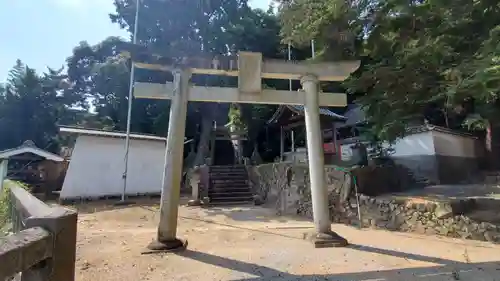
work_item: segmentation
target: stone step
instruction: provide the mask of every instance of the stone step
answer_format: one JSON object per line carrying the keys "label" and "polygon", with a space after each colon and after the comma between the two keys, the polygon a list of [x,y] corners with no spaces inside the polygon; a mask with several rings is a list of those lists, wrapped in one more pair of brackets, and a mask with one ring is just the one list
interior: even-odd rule
{"label": "stone step", "polygon": [[215,176],[210,176],[209,178],[211,181],[216,180],[220,181],[221,180],[230,181],[247,180],[248,180],[248,177],[241,175],[219,175]]}
{"label": "stone step", "polygon": [[212,173],[208,175],[210,175],[210,178],[229,177],[233,177],[248,178],[248,176],[247,174],[229,173]]}
{"label": "stone step", "polygon": [[242,184],[247,185],[249,184],[249,180],[247,179],[222,179],[214,178],[216,179],[211,179],[211,183],[214,184]]}
{"label": "stone step", "polygon": [[250,186],[248,185],[213,185],[211,186],[210,186],[209,190],[225,191],[229,191],[231,190],[235,191],[244,190],[250,190]]}
{"label": "stone step", "polygon": [[226,197],[210,197],[210,204],[223,203],[236,202],[252,202],[253,200],[253,196],[230,196]]}
{"label": "stone step", "polygon": [[226,201],[220,202],[218,201],[214,202],[210,202],[210,205],[213,206],[236,206],[234,205],[241,206],[253,206],[254,204],[253,200],[251,201]]}
{"label": "stone step", "polygon": [[229,173],[231,172],[224,173],[226,172],[222,173],[216,172],[218,173],[212,172],[209,173],[210,177],[210,178],[225,177],[227,176],[232,177],[239,177],[248,178],[248,174],[246,173]]}
{"label": "stone step", "polygon": [[219,187],[212,187],[207,191],[212,192],[225,192],[229,193],[234,192],[247,192],[251,191],[250,187],[248,186],[226,186],[222,187],[218,186]]}
{"label": "stone step", "polygon": [[210,185],[220,185],[224,186],[229,185],[248,186],[249,185],[249,181],[244,179],[221,179],[213,180],[214,179],[210,180]]}
{"label": "stone step", "polygon": [[209,169],[209,172],[226,173],[247,173],[247,170],[245,169],[241,169],[239,168],[235,169],[229,168],[231,169]]}
{"label": "stone step", "polygon": [[246,166],[244,165],[214,165],[209,167],[211,168],[209,169],[246,169]]}
{"label": "stone step", "polygon": [[243,197],[244,198],[248,198],[252,197],[253,199],[253,195],[252,192],[248,191],[244,191],[240,192],[209,192],[209,198],[213,199],[216,198],[235,198],[233,197],[239,198]]}
{"label": "stone step", "polygon": [[250,181],[246,179],[239,179],[233,178],[235,179],[228,178],[230,179],[227,178],[223,179],[212,179],[209,181],[210,185],[249,185]]}
{"label": "stone step", "polygon": [[246,174],[247,170],[246,167],[242,166],[244,167],[219,167],[213,168],[215,167],[210,167],[209,171],[212,172],[245,172]]}

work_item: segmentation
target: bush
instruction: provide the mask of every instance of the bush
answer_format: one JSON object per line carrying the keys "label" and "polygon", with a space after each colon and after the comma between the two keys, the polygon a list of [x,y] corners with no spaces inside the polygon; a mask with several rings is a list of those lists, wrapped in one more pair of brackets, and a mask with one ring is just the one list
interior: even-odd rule
{"label": "bush", "polygon": [[20,182],[16,182],[8,180],[7,179],[4,183],[4,187],[0,195],[0,235],[3,229],[4,229],[10,220],[10,195],[10,189],[14,186],[18,185],[16,186],[22,187],[28,190],[30,188],[24,184]]}

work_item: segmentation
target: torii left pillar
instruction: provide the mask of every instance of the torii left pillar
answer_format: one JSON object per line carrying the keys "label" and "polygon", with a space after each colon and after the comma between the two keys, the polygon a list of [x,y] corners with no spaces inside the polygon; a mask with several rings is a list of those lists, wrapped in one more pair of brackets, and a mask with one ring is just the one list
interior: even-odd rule
{"label": "torii left pillar", "polygon": [[160,213],[161,218],[158,229],[157,240],[149,244],[148,249],[155,251],[167,251],[185,247],[185,243],[176,237],[178,211],[178,207],[180,199],[180,189],[183,163],[184,137],[185,133],[189,86],[189,82],[191,75],[190,71],[186,69],[174,70],[174,82],[175,86],[171,103],[169,120],[169,124],[165,157],[165,162],[162,186]]}

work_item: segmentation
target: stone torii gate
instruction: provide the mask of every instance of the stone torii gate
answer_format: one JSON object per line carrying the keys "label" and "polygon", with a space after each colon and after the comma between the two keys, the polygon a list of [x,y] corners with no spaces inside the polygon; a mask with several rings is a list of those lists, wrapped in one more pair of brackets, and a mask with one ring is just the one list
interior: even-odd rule
{"label": "stone torii gate", "polygon": [[[160,220],[157,240],[147,247],[152,250],[170,250],[184,246],[176,236],[182,167],[184,139],[188,101],[241,103],[282,104],[304,105],[309,169],[315,233],[311,237],[316,247],[346,246],[348,242],[331,230],[331,224],[329,216],[328,197],[325,180],[322,139],[319,116],[319,106],[347,106],[347,99],[345,93],[321,93],[319,87],[319,81],[343,81],[359,67],[359,61],[349,61],[330,63],[295,62],[275,60],[262,60],[262,53],[239,52],[238,57],[227,59],[224,63],[217,60],[186,60],[179,66],[169,66],[154,64],[134,63],[135,67],[152,70],[171,71],[174,75],[174,81],[163,84],[145,83],[134,83],[134,96],[138,98],[161,99],[170,99],[171,103],[161,204]],[[238,88],[191,86],[189,82],[192,74],[203,74],[238,77]],[[285,79],[300,80],[303,89],[296,92],[290,91],[262,89],[262,78]]]}

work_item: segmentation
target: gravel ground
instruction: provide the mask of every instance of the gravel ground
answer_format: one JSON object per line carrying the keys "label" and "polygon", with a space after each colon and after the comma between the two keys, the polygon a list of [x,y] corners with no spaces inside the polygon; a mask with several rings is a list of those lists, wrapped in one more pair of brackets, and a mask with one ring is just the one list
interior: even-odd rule
{"label": "gravel ground", "polygon": [[342,225],[332,225],[333,229],[350,241],[352,245],[346,248],[314,249],[311,243],[303,239],[304,234],[312,230],[312,223],[298,218],[275,216],[271,210],[255,207],[212,208],[208,209],[180,206],[178,236],[189,241],[188,249],[177,254],[140,255],[147,244],[155,237],[158,220],[158,206],[145,201],[140,204],[118,209],[99,203],[80,205],[77,259],[77,280],[84,281],[106,280],[111,281],[164,280],[256,280],[364,280],[368,281],[409,280],[500,280],[500,246],[481,242],[467,241],[367,229],[360,230]]}

